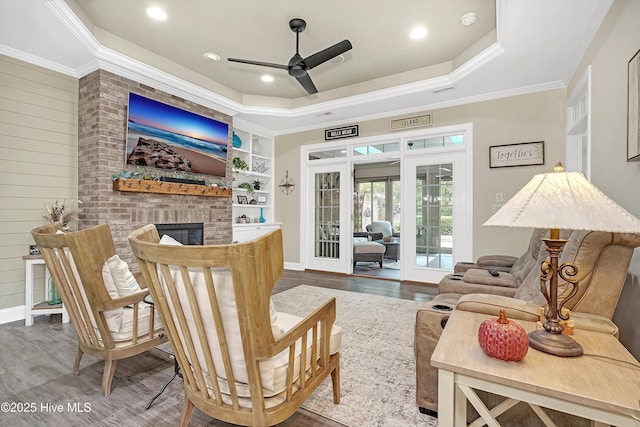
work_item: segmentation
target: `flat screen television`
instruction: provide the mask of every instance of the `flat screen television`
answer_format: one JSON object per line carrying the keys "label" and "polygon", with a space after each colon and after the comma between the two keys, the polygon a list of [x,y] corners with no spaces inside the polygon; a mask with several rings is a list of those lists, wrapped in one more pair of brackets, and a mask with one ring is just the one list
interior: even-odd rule
{"label": "flat screen television", "polygon": [[134,93],[129,93],[125,160],[127,165],[146,167],[174,171],[180,171],[215,176],[226,176],[227,149],[229,134],[229,125],[225,123],[138,95]]}

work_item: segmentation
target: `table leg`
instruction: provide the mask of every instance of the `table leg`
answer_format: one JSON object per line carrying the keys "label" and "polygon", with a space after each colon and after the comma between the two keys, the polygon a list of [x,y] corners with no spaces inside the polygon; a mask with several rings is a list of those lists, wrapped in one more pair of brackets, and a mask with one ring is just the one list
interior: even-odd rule
{"label": "table leg", "polygon": [[440,369],[438,371],[438,425],[443,427],[448,426],[454,426],[454,391],[455,387],[454,378],[454,373]]}
{"label": "table leg", "polygon": [[27,260],[25,264],[26,264],[25,275],[25,326],[29,326],[33,325],[33,315],[32,317],[31,312],[33,305],[34,273],[34,264],[31,260]]}

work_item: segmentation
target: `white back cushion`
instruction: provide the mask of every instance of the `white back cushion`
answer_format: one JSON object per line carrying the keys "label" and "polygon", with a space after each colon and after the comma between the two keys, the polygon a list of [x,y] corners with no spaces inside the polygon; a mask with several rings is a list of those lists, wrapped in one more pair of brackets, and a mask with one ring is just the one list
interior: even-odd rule
{"label": "white back cushion", "polygon": [[392,236],[392,230],[391,223],[388,221],[375,221],[371,223],[371,228],[373,233],[382,233],[383,237],[387,237]]}
{"label": "white back cushion", "polygon": [[[102,270],[103,278],[108,291],[112,298],[125,297],[140,291],[141,289],[135,278],[129,269],[128,264],[120,259],[118,255],[114,255],[105,262]],[[115,294],[111,294],[115,291]],[[111,278],[108,277],[110,274]]]}
{"label": "white back cushion", "polygon": [[[248,380],[236,305],[235,293],[230,268],[217,268],[212,270],[215,290],[220,308],[221,315],[235,379],[239,382],[248,383]],[[209,304],[199,304],[199,311],[205,325],[212,325],[205,330],[211,353],[213,357],[217,375],[226,379],[218,339],[214,325],[213,313]],[[184,283],[177,267],[171,267],[171,274],[176,287],[181,305],[185,311],[192,336],[196,336],[194,315],[188,301]],[[208,302],[209,298],[203,270],[190,269],[190,275],[197,301],[202,302]],[[274,376],[273,361],[261,362],[261,374],[263,386],[269,390],[273,389]],[[275,339],[281,338],[283,331],[278,324],[277,312],[272,301],[270,301],[270,319],[272,332]],[[167,235],[163,235],[159,244],[182,246],[179,242]],[[206,370],[205,360],[198,342],[197,347],[198,358],[202,368]],[[171,312],[175,317],[175,311],[173,304],[169,301]],[[165,281],[161,280],[164,289],[164,293],[168,295]],[[157,271],[161,278],[163,272]]]}

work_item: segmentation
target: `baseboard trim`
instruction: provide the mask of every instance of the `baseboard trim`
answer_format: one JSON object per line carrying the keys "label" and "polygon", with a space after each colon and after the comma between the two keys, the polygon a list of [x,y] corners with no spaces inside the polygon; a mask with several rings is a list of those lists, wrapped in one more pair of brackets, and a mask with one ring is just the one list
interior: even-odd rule
{"label": "baseboard trim", "polygon": [[304,271],[304,267],[299,263],[284,262],[284,268],[290,270]]}
{"label": "baseboard trim", "polygon": [[25,319],[25,305],[11,307],[3,309],[0,309],[0,324],[3,324],[17,321]]}

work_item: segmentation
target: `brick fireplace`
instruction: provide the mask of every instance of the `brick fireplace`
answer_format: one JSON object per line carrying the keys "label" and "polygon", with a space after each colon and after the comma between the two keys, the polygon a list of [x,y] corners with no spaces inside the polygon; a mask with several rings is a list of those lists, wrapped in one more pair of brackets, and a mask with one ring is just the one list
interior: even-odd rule
{"label": "brick fireplace", "polygon": [[[204,223],[204,244],[226,244],[232,241],[232,202],[230,197],[213,197],[126,192],[114,191],[112,187],[112,175],[120,172],[125,168],[125,147],[128,94],[132,92],[227,123],[232,127],[232,117],[103,70],[98,70],[80,79],[79,85],[78,139],[78,196],[81,201],[80,228],[86,228],[106,222],[111,227],[117,252],[126,261],[131,264],[135,262],[126,237],[133,230],[145,224],[182,223]],[[220,180],[232,181],[231,162],[227,162],[226,178]]]}

